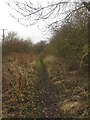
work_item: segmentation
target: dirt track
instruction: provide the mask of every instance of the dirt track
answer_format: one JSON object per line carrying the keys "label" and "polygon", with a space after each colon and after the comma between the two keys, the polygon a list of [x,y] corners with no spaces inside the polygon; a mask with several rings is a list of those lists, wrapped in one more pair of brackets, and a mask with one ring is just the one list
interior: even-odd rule
{"label": "dirt track", "polygon": [[38,92],[39,96],[39,104],[42,110],[42,114],[41,117],[46,118],[44,117],[51,118],[58,118],[62,117],[62,113],[61,115],[60,112],[58,110],[57,105],[57,101],[55,100],[54,93],[54,87],[52,83],[50,82],[47,70],[47,68],[41,59],[41,66],[40,79],[37,85]]}

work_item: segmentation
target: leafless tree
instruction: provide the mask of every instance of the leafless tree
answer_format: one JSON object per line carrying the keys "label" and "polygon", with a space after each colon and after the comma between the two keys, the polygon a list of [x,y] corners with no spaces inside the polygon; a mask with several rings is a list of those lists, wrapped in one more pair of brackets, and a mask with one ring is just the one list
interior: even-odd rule
{"label": "leafless tree", "polygon": [[50,29],[50,27],[53,28],[57,28],[59,25],[59,28],[61,23],[62,25],[63,20],[70,19],[70,18],[74,13],[82,8],[86,7],[90,12],[90,1],[88,0],[83,1],[79,0],[60,0],[48,2],[44,4],[37,3],[37,4],[32,3],[30,0],[25,0],[21,2],[20,2],[17,0],[13,0],[13,3],[7,3],[16,13],[17,14],[13,13],[15,14],[10,13],[12,17],[13,17],[20,23],[27,26],[36,24],[37,23],[42,20],[43,21],[47,24]]}

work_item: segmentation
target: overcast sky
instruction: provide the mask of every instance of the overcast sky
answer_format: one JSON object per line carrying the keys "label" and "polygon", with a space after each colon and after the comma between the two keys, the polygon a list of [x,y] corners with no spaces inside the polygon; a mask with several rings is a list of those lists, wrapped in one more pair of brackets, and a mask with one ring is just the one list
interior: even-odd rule
{"label": "overcast sky", "polygon": [[[6,35],[9,31],[14,31],[18,33],[20,36],[20,37],[27,38],[27,37],[31,38],[32,42],[36,43],[37,42],[41,40],[45,40],[45,37],[41,31],[41,29],[39,29],[37,25],[32,26],[28,27],[23,26],[16,21],[15,19],[10,16],[9,11],[11,10],[8,5],[4,2],[9,0],[0,0],[0,29],[7,29],[5,32]],[[0,39],[2,39],[2,30],[0,30]],[[14,0],[10,0],[12,1]],[[19,1],[21,0],[17,0]],[[32,0],[34,1],[36,0]],[[37,0],[39,1],[41,0]]]}
{"label": "overcast sky", "polygon": [[[47,40],[46,38],[50,37],[46,35],[48,34],[44,35],[44,34],[40,28],[44,28],[43,25],[42,21],[39,26],[38,28],[38,25],[36,25],[28,27],[23,26],[16,21],[15,19],[10,16],[9,12],[13,13],[9,6],[5,3],[9,1],[13,2],[15,0],[0,0],[0,29],[7,29],[5,32],[5,34],[6,36],[9,31],[14,31],[18,33],[20,37],[24,38],[28,38],[28,37],[33,41],[31,42],[37,43],[39,41],[43,40]],[[53,0],[31,0],[31,2],[35,3],[37,1],[45,5],[46,1],[50,1],[49,2]],[[2,39],[2,30],[0,30],[0,39]],[[59,0],[55,0],[55,2],[57,1],[61,1]],[[20,1],[24,1],[22,0],[17,0]],[[58,17],[62,17],[61,15]],[[75,0],[75,1],[79,1],[77,0]],[[65,0],[60,0],[63,1]],[[74,1],[72,0],[70,0],[72,1]],[[88,0],[84,0],[86,1]]]}

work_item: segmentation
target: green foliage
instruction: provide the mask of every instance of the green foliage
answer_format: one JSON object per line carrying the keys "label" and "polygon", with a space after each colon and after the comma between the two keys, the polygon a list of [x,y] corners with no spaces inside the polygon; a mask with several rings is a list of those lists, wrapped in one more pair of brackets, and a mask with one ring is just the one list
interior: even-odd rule
{"label": "green foliage", "polygon": [[87,65],[90,64],[87,62],[89,62],[88,58],[89,59],[88,57],[90,52],[90,46],[89,48],[88,44],[86,44],[83,46],[83,50],[81,52],[81,57],[80,68],[87,66],[88,67]]}
{"label": "green foliage", "polygon": [[83,58],[88,55],[89,51],[90,53],[90,47],[89,49],[87,44],[86,43],[83,47],[82,53],[83,55],[82,56]]}
{"label": "green foliage", "polygon": [[[48,49],[49,53],[55,56],[64,57],[67,62],[67,63],[75,66],[74,64],[78,65],[79,67],[80,61],[82,58],[83,57],[81,53],[83,52],[83,55],[89,54],[88,53],[86,44],[88,44],[88,22],[87,11],[86,13],[85,9],[80,10],[82,11],[77,11],[75,15],[73,15],[71,20],[67,20],[66,23],[63,24],[62,27],[61,27],[55,32],[50,41]],[[75,62],[72,62],[73,61]]]}

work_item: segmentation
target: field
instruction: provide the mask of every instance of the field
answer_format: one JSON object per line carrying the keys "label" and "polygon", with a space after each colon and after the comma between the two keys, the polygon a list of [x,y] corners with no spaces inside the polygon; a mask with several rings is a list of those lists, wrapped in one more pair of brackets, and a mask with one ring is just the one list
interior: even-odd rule
{"label": "field", "polygon": [[[11,31],[4,35],[4,28],[3,31],[3,36],[2,44],[0,41],[0,51],[2,59],[2,63],[0,58],[0,62],[2,67],[2,109],[3,118],[46,118],[60,118],[64,119],[65,118],[72,118],[72,120],[75,118],[90,118],[90,102],[89,98],[90,94],[89,89],[89,74],[90,70],[89,65],[90,46],[89,41],[89,28],[90,24],[89,20],[90,3],[89,1],[85,2],[80,0],[78,1],[69,0],[65,1],[66,0],[58,1],[48,1],[44,4],[45,1],[41,3],[41,2],[37,1],[37,3],[25,0],[21,2],[17,0],[13,2],[8,2],[7,5],[14,10],[11,14],[10,10],[10,15],[14,18],[21,24],[25,25],[25,33],[31,38],[22,38],[25,34],[19,35],[18,33]],[[28,33],[26,28],[32,25],[36,25],[36,29],[31,29],[35,27],[29,27],[32,31]],[[42,37],[41,40],[37,30],[38,29]],[[17,25],[15,29],[19,30]],[[34,38],[35,36],[35,44],[34,42]],[[20,18],[18,17],[20,13]],[[14,15],[15,10],[16,12]],[[1,106],[1,100],[0,101]],[[0,105],[0,111],[1,109]]]}
{"label": "field", "polygon": [[69,118],[86,118],[89,116],[88,113],[89,108],[88,103],[88,76],[87,72],[83,73],[82,71],[78,70],[69,70],[63,58],[51,56],[49,55],[44,57],[33,55],[32,57],[30,54],[22,53],[12,53],[12,55],[8,55],[3,57],[3,62],[2,66],[3,70],[2,80],[3,88],[3,97],[2,95],[3,101],[3,106],[2,104],[3,110],[2,108],[3,114],[3,118]]}

